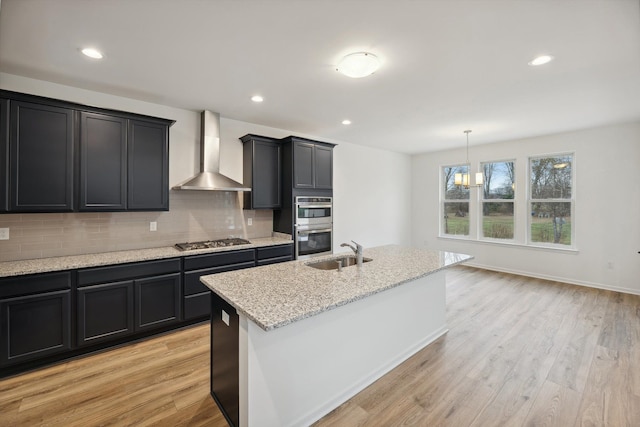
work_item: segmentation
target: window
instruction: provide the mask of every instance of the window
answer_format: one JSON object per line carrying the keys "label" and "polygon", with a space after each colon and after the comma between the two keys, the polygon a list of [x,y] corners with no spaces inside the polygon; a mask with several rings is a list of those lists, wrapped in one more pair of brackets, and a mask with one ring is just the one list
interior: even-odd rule
{"label": "window", "polygon": [[534,157],[529,159],[529,175],[530,181],[529,204],[530,211],[529,242],[544,245],[559,245],[572,246],[573,237],[572,217],[574,203],[572,187],[573,183],[573,154],[566,154],[542,157]]}
{"label": "window", "polygon": [[515,185],[515,165],[514,161],[504,161],[502,162],[496,162],[482,163],[481,167],[484,177],[482,204],[482,221],[481,234],[483,238],[498,239],[508,239],[512,240],[514,237],[514,207]]}
{"label": "window", "polygon": [[442,203],[441,212],[443,212],[442,233],[446,235],[458,235],[469,236],[469,196],[470,190],[461,186],[456,186],[454,181],[456,173],[468,173],[468,165],[458,165],[456,166],[446,166],[442,168],[443,174]]}

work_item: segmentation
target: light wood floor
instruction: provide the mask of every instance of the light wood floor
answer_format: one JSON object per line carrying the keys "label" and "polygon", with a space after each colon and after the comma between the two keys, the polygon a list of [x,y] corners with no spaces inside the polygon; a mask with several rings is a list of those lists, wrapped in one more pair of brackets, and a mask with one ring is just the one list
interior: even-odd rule
{"label": "light wood floor", "polygon": [[[640,297],[458,266],[447,272],[448,333],[315,424],[316,427],[335,426],[640,426]],[[95,426],[100,425],[227,426],[208,393],[209,360],[208,355],[209,327],[202,325],[121,348],[0,381],[0,426]]]}

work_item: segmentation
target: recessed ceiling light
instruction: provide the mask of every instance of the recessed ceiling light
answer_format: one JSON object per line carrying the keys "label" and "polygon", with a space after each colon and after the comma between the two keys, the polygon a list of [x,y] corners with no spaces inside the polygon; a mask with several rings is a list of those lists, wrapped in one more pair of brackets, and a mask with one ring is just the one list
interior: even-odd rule
{"label": "recessed ceiling light", "polygon": [[94,48],[83,48],[81,51],[84,55],[94,59],[101,59],[103,58],[103,54],[101,52]]}
{"label": "recessed ceiling light", "polygon": [[258,103],[263,102],[264,98],[262,96],[258,95],[255,95],[251,97],[251,100],[256,103]]}
{"label": "recessed ceiling light", "polygon": [[360,78],[368,76],[374,73],[380,67],[380,60],[374,55],[367,52],[357,52],[348,55],[341,59],[337,66],[336,70],[349,77],[356,78]]}
{"label": "recessed ceiling light", "polygon": [[554,59],[554,57],[550,55],[541,55],[528,62],[528,65],[532,66],[536,66],[543,65],[548,63]]}
{"label": "recessed ceiling light", "polygon": [[345,125],[350,125],[352,123],[351,120],[346,119],[342,121],[342,124]]}

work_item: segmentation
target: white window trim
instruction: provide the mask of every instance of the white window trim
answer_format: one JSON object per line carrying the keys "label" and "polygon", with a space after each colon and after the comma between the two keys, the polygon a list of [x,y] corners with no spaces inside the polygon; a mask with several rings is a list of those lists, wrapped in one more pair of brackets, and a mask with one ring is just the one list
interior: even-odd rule
{"label": "white window trim", "polygon": [[[527,160],[526,204],[527,208],[527,212],[531,212],[531,205],[536,202],[549,203],[559,202],[564,203],[571,203],[571,245],[540,242],[532,242],[531,231],[532,220],[531,215],[526,215],[527,219],[527,225],[525,239],[525,243],[526,247],[550,249],[577,251],[576,238],[575,213],[575,206],[576,182],[575,178],[576,170],[576,152],[560,152],[554,153],[529,156]],[[571,185],[571,199],[533,199],[531,196],[531,160],[536,159],[554,157],[559,157],[562,156],[572,156]]]}

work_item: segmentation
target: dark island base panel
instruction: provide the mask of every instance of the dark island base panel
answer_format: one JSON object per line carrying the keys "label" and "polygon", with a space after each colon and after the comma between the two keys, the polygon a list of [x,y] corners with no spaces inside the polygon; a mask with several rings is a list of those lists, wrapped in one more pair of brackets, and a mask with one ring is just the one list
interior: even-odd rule
{"label": "dark island base panel", "polygon": [[211,323],[211,394],[230,426],[235,427],[239,426],[239,317],[235,309],[216,294],[212,292],[211,297],[212,302]]}
{"label": "dark island base panel", "polygon": [[139,333],[134,336],[128,336],[120,339],[80,348],[70,351],[64,351],[59,354],[36,359],[31,361],[5,367],[0,370],[0,379],[2,379],[60,363],[64,363],[100,352],[107,351],[144,340],[157,337],[162,334],[174,332],[178,330],[207,322],[210,320],[209,316],[182,322],[177,328],[175,324],[168,326]]}

